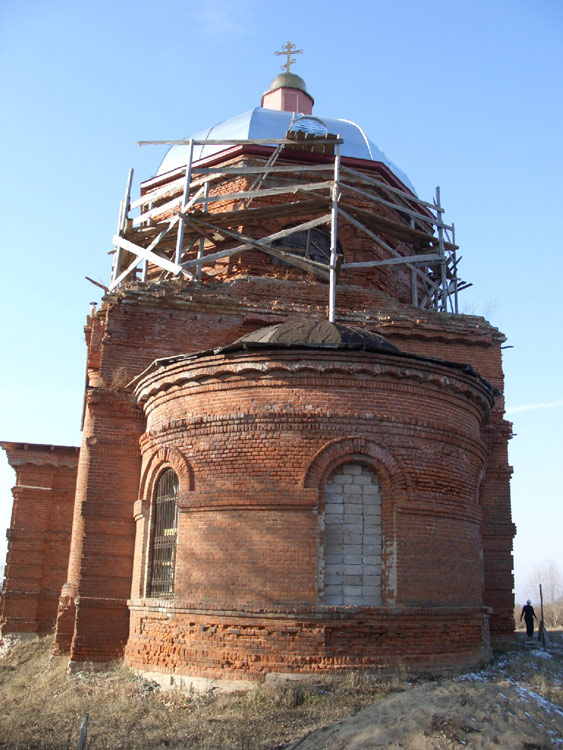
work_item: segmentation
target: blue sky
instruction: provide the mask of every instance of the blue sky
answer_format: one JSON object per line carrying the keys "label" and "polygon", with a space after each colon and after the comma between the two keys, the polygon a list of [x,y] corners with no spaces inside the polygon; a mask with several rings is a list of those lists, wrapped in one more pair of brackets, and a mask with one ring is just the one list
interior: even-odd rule
{"label": "blue sky", "polygon": [[[483,314],[508,336],[504,358],[508,415],[517,435],[511,442],[513,516],[518,528],[515,550],[517,598],[537,597],[525,584],[533,567],[554,558],[563,572],[561,536],[561,485],[563,396],[561,340],[563,267],[561,241],[563,146],[562,46],[563,4],[558,0],[513,0],[357,1],[312,0],[298,4],[270,0],[146,1],[5,0],[0,9],[0,139],[2,178],[0,182],[2,283],[0,439],[26,442],[78,444],[85,359],[82,328],[91,301],[99,301],[100,293],[84,276],[108,283],[111,242],[129,167],[135,167],[135,183],[154,174],[164,153],[163,147],[137,147],[137,140],[181,138],[260,104],[260,97],[284,61],[273,54],[289,39],[305,50],[294,69],[306,80],[317,114],[357,121],[379,147],[407,173],[422,198],[429,200],[439,184],[448,222],[454,222],[462,259],[460,274],[474,285],[461,296],[461,311]],[[8,525],[13,475],[2,456],[0,463],[0,529]]]}

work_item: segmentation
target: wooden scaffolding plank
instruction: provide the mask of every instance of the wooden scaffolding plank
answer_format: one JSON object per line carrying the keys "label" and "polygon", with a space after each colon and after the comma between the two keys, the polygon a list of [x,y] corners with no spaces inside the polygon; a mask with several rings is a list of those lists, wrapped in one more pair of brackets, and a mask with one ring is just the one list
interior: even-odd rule
{"label": "wooden scaffolding plank", "polygon": [[[286,186],[256,190],[243,191],[207,197],[208,203],[223,202],[230,202],[250,198],[257,199],[264,197],[287,194],[295,194],[299,192],[307,192],[313,190],[331,189],[332,185],[332,181],[322,181],[324,182],[309,183],[304,185],[292,184]],[[203,203],[203,198],[199,198],[195,203]]]}
{"label": "wooden scaffolding plank", "polygon": [[430,225],[430,227],[435,226],[445,229],[451,229],[451,227],[442,223],[440,220],[420,213],[408,208],[386,200],[374,193],[369,192],[345,182],[341,182],[342,188],[351,190],[367,198],[390,208],[394,211],[401,212]]}
{"label": "wooden scaffolding plank", "polygon": [[323,197],[268,206],[248,208],[238,210],[224,211],[217,213],[195,211],[190,215],[216,224],[218,226],[228,226],[232,224],[251,223],[266,218],[278,218],[298,216],[314,212],[328,205],[330,199]]}
{"label": "wooden scaffolding plank", "polygon": [[[309,272],[312,272],[327,279],[329,278],[329,269],[325,264],[317,262],[307,258],[298,256],[280,249],[271,247],[262,240],[256,240],[240,233],[229,230],[208,225],[209,229],[221,232],[228,238],[244,243],[244,245],[239,247],[242,251],[252,248],[257,249],[271,256],[276,257],[284,261]],[[288,236],[296,231],[303,231],[296,228],[291,228],[275,234],[282,236],[279,237],[272,235],[265,240],[279,239],[283,237]],[[201,264],[212,256],[204,256],[194,261],[190,261],[183,265]],[[232,249],[223,251],[224,257],[228,257],[233,254]]]}
{"label": "wooden scaffolding plank", "polygon": [[363,209],[354,204],[341,201],[339,205],[341,209],[360,220],[367,225],[384,232],[398,239],[415,244],[418,249],[433,245],[434,240],[437,244],[437,239],[431,234],[426,233],[419,230],[414,230],[407,225],[395,222],[388,218],[367,209]]}
{"label": "wooden scaffolding plank", "polygon": [[115,245],[138,256],[140,258],[144,258],[156,265],[175,274],[183,272],[191,278],[194,277],[182,268],[182,266],[171,261],[145,248],[139,246],[115,234],[112,240]]}
{"label": "wooden scaffolding plank", "polygon": [[[388,251],[394,257],[403,259],[406,256],[401,256],[400,253],[382,239],[359,221],[345,211],[341,209],[340,212],[346,220],[355,226],[372,239],[384,249]],[[439,290],[440,288],[438,284],[433,284],[428,278],[427,274],[423,273],[415,264],[407,264],[411,268],[412,268],[417,277],[423,280],[426,284],[430,284]]]}
{"label": "wooden scaffolding plank", "polygon": [[426,264],[430,265],[433,261],[442,261],[442,257],[438,254],[423,254],[421,255],[408,256],[372,261],[365,261],[346,263],[342,263],[342,269],[349,269],[364,268],[391,265],[410,264]]}
{"label": "wooden scaffolding plank", "polygon": [[319,165],[315,164],[307,165],[299,165],[291,164],[268,167],[262,165],[239,167],[194,167],[193,172],[199,174],[217,174],[221,176],[239,176],[266,173],[264,172],[281,173],[322,172],[332,172],[334,167],[330,164],[325,164]]}
{"label": "wooden scaffolding plank", "polygon": [[433,203],[424,201],[414,194],[390,185],[387,183],[367,175],[365,173],[347,166],[342,166],[342,172],[357,177],[362,181],[373,186],[382,188],[400,196],[407,201],[429,208],[429,209],[443,214],[444,210],[441,206],[437,206]]}
{"label": "wooden scaffolding plank", "polygon": [[[187,268],[194,267],[200,264],[207,264],[216,260],[242,253],[248,248],[253,246],[245,243],[234,248],[231,248],[188,261],[182,264],[182,267]],[[280,231],[261,239],[262,244],[280,239],[298,231],[302,231],[330,222],[330,214],[322,216],[291,228]],[[181,218],[188,223],[198,224],[211,230],[221,233],[223,228],[197,219],[191,216]],[[253,244],[256,241],[252,240]]]}
{"label": "wooden scaffolding plank", "polygon": [[[149,140],[136,142],[139,146],[148,145],[179,145],[188,146],[192,141],[194,145],[222,145],[226,146],[237,145],[263,145],[270,146],[283,145],[294,146],[296,142],[292,139],[284,138],[267,138],[265,139],[191,139],[167,140]],[[327,143],[334,144],[341,144],[345,141],[341,138],[331,136],[330,138],[326,138]]]}

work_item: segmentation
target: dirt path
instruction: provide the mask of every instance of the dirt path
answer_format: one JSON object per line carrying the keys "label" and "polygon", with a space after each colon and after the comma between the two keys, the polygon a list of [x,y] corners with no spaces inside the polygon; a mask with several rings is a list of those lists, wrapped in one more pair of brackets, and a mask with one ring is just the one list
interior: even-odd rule
{"label": "dirt path", "polygon": [[527,689],[504,682],[490,683],[467,680],[431,682],[388,698],[335,725],[319,729],[289,746],[291,750],[370,750],[376,748],[401,748],[407,750],[438,750],[463,746],[476,749],[495,748],[522,750],[540,750],[563,746],[563,712]]}

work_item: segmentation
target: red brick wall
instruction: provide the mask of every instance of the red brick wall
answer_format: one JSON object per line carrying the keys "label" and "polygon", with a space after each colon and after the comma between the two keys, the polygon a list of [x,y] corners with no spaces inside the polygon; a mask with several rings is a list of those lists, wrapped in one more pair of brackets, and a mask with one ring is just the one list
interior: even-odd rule
{"label": "red brick wall", "polygon": [[78,456],[78,448],[69,447],[3,442],[2,446],[6,451],[10,464],[16,471],[16,484],[13,489],[13,504],[11,522],[8,532],[8,546],[7,561],[0,613],[0,621],[3,633],[46,633],[54,626],[58,597],[66,576],[71,534],[71,527]]}
{"label": "red brick wall", "polygon": [[251,614],[206,612],[195,613],[172,607],[166,611],[159,611],[158,605],[140,606],[131,606],[131,636],[126,649],[126,660],[132,668],[168,673],[191,674],[216,679],[264,679],[267,673],[332,673],[354,667],[394,669],[403,665],[414,671],[437,672],[474,666],[489,656],[488,625],[483,610],[468,608],[411,609],[407,612],[385,608],[375,610],[324,615],[321,619],[311,613],[287,613],[282,620],[261,613]]}
{"label": "red brick wall", "polygon": [[[141,592],[146,578],[146,535],[135,536],[135,525],[149,528],[149,492],[138,501],[141,454],[138,437],[145,431],[144,418],[122,386],[156,359],[225,345],[249,331],[290,318],[327,317],[328,285],[290,278],[259,278],[242,275],[220,284],[208,282],[198,285],[176,281],[134,285],[106,296],[101,310],[89,318],[87,328],[89,385],[69,580],[62,593],[57,639],[61,649],[77,660],[108,659],[119,655],[127,636],[126,591]],[[502,398],[497,399],[490,422],[479,439],[486,445],[471,459],[486,471],[481,493],[482,528],[457,532],[451,527],[447,502],[440,520],[426,521],[401,509],[405,529],[410,523],[417,550],[424,550],[429,534],[453,533],[465,561],[483,530],[484,544],[483,574],[473,558],[470,584],[447,587],[456,606],[467,591],[471,601],[481,601],[478,590],[483,584],[486,604],[494,609],[491,621],[493,636],[501,639],[510,633],[512,589],[510,549],[512,536],[508,487],[509,469],[506,456],[507,425],[502,419]],[[342,284],[337,287],[338,320],[381,332],[405,351],[469,363],[502,390],[500,347],[505,338],[482,318],[426,312],[402,304],[378,290]],[[440,400],[429,406],[414,387],[409,386],[409,403],[419,423],[410,427],[423,452],[435,450],[434,442],[423,445],[429,430],[442,421],[444,408],[451,411],[451,429],[456,435],[467,430],[468,412],[452,406],[455,399],[441,391]],[[464,478],[467,466],[458,460],[468,447],[448,434],[443,440],[443,461],[452,465],[448,472],[453,485],[466,496],[476,477]],[[284,435],[269,436],[265,456],[275,442],[279,450],[310,434],[308,412]],[[420,588],[403,577],[403,590],[413,604],[436,593],[440,586],[419,574]],[[258,471],[261,455],[248,439],[248,453],[235,458],[232,465],[245,473]],[[287,473],[276,475],[273,468],[266,466],[252,491],[263,493],[268,472],[288,490]],[[223,403],[202,401],[201,415],[230,408],[229,397],[223,393]],[[198,472],[217,475],[217,460],[208,460],[202,449]],[[341,408],[331,403],[333,382],[327,382],[322,401],[326,413]],[[423,497],[438,501],[430,482],[425,485],[420,477],[416,490]],[[79,593],[82,604],[74,626],[74,600]],[[396,407],[389,401],[388,425],[394,425]],[[303,584],[301,596],[306,600],[312,590],[310,582]],[[141,438],[143,453],[158,447]],[[340,434],[347,426],[333,419],[334,429]],[[242,590],[248,577],[241,573],[236,583]],[[405,544],[401,559],[406,560],[413,548]],[[362,405],[367,413],[373,413],[372,403]],[[298,523],[306,530],[305,512]],[[469,570],[460,563],[452,571]],[[218,458],[221,467],[228,453]],[[393,429],[389,426],[389,439],[393,441]],[[91,613],[95,605],[99,618]],[[402,460],[409,462],[408,451]],[[275,515],[267,523],[275,524]]]}
{"label": "red brick wall", "polygon": [[[324,205],[322,199],[314,209],[305,210],[311,199],[305,192],[299,196],[289,193],[253,199],[251,211],[259,212],[254,221],[251,216],[243,218],[234,231],[257,240],[292,226],[327,215],[327,223],[318,227],[320,231],[329,231],[330,208],[327,188],[320,188],[318,192],[326,201]],[[224,281],[251,274],[257,276],[298,279],[306,274],[298,267],[272,262],[271,256],[259,250],[248,250],[203,267],[203,278]],[[404,303],[412,303],[411,270],[400,266],[375,268],[341,269],[340,283],[375,288]],[[338,238],[345,255],[345,263],[387,259],[388,252],[366,235],[359,232],[342,218],[339,224]],[[396,212],[382,203],[376,202],[345,188],[348,183],[366,190],[366,185],[352,176],[342,174],[340,205],[348,210],[350,206],[369,210],[374,221],[381,220],[408,227],[410,223],[410,216]],[[330,167],[324,172],[270,173],[259,186],[262,190],[282,187],[293,188],[296,183],[313,184],[331,179],[333,174],[332,158],[325,158]],[[255,175],[230,177],[224,176],[212,183],[209,192],[210,198],[247,191],[254,185]],[[428,241],[416,239],[409,244],[386,233],[382,229],[386,242],[403,255],[416,254],[422,247],[428,248]],[[264,165],[267,158],[247,155],[224,160],[223,167]],[[210,202],[207,208],[211,216],[205,218],[212,222],[214,214],[236,210],[241,204],[231,199],[227,201]],[[266,207],[274,207],[279,210],[285,203],[296,207],[291,214],[265,218],[259,213]],[[191,240],[198,239],[199,235],[189,236],[189,226],[185,234],[185,246],[191,248],[183,255],[183,260],[193,260],[197,255],[199,242],[192,244]],[[218,246],[206,241],[205,254],[237,246],[239,241],[227,238]],[[302,152],[288,159],[288,151],[276,162],[278,166],[307,161],[310,155]],[[390,178],[372,163],[365,171],[384,183]],[[143,188],[143,193],[148,195],[155,187],[160,189],[167,178],[151,181],[149,189]],[[160,277],[161,270],[149,263],[148,278],[154,281]],[[158,220],[172,217],[174,208],[170,208],[157,216]],[[160,198],[155,204],[167,205],[173,195],[173,189],[168,196]],[[180,196],[183,186],[179,184],[175,189],[176,196]],[[392,196],[380,190],[385,201]],[[320,157],[313,156],[312,161],[318,166]],[[173,185],[177,178],[177,174],[168,178]],[[425,296],[420,285],[419,297]]]}
{"label": "red brick wall", "polygon": [[[238,640],[238,662],[256,661],[257,672],[274,661],[282,669],[272,643],[276,629],[282,642],[287,620],[300,612],[316,613],[317,631],[334,634],[334,609],[322,607],[317,561],[322,542],[323,489],[326,476],[341,462],[359,461],[376,473],[382,485],[383,607],[395,607],[403,645],[389,652],[423,666],[445,654],[444,663],[468,663],[477,654],[484,658],[488,647],[482,598],[479,486],[486,455],[480,432],[491,403],[476,379],[440,365],[364,352],[248,352],[173,363],[146,376],[136,388],[147,414],[147,431],[143,439],[143,497],[147,498],[163,465],[172,465],[180,479],[180,513],[174,602],[159,602],[181,629],[197,612],[239,612],[244,629],[253,627],[240,613],[285,613],[283,618],[268,625],[269,637],[257,647],[260,657],[244,652],[246,638]],[[142,615],[144,582],[133,592],[136,622],[126,652],[131,664],[150,670],[163,662],[152,653],[169,654],[176,649],[168,640],[159,641],[161,631],[150,605]],[[383,621],[393,631],[392,614],[363,613],[368,623],[349,635],[345,664],[361,666],[388,659],[365,643],[359,648],[360,633]],[[290,672],[329,667],[326,645],[314,647],[306,627],[301,642],[296,632]],[[407,623],[423,607],[434,626],[440,617],[433,609],[455,609],[448,651],[432,637],[441,638],[442,628]],[[206,674],[209,666],[219,669],[214,632],[206,634],[205,654],[190,653],[192,673]],[[139,547],[148,548],[150,523],[147,512],[138,525]],[[465,612],[471,625],[461,625]]]}
{"label": "red brick wall", "polygon": [[[89,493],[91,527],[99,535],[109,523],[109,506],[103,510],[109,487],[99,480],[113,461],[116,448],[128,440],[127,456],[110,469],[115,481],[123,471],[124,485],[120,538],[125,540],[126,556],[132,555],[134,544],[134,515],[139,523],[148,523],[148,503],[135,504],[141,455],[136,438],[144,429],[143,420],[125,395],[120,396],[123,382],[138,374],[156,358],[221,346],[256,328],[292,317],[324,316],[326,312],[327,286],[289,280],[248,278],[236,280],[221,286],[184,286],[176,282],[165,282],[153,287],[142,285],[108,296],[101,311],[89,319],[87,330],[90,385],[94,386],[86,415],[83,452],[84,476],[80,481],[81,493]],[[382,332],[406,351],[471,363],[497,386],[503,386],[499,347],[504,338],[483,319],[424,312],[400,304],[377,291],[339,285],[337,299],[341,320]],[[492,624],[500,617],[503,635],[510,631],[512,588],[510,551],[512,530],[509,512],[508,478],[509,472],[506,457],[506,430],[501,419],[502,401],[498,399],[489,428],[499,436],[483,459],[497,478],[483,483],[481,502],[484,529],[489,528],[485,543],[484,574],[488,605],[493,607]],[[104,552],[106,562],[98,574],[100,542],[83,552],[81,526],[85,519],[78,494],[76,548],[66,595],[83,587],[101,601],[105,598],[106,565],[111,571],[116,560]],[[121,591],[132,585],[135,592],[141,590],[146,572],[143,568],[145,538],[137,536],[135,576],[125,562],[121,566]],[[70,648],[71,635],[65,635],[64,621],[71,625],[74,617],[73,597],[61,599],[60,639],[63,650]],[[411,398],[421,423],[419,435],[424,435],[424,421],[442,420],[440,406],[427,412],[413,390]],[[106,654],[117,653],[126,636],[125,619],[120,616],[113,646],[101,649]],[[76,640],[75,658],[87,657],[86,642],[93,633]],[[95,417],[97,399],[108,400],[108,407]],[[308,428],[306,420],[291,433],[300,438]],[[127,403],[127,409],[113,411],[111,399]],[[91,467],[91,452],[99,454],[98,469]],[[460,545],[472,545],[471,535],[460,537]],[[459,415],[454,426],[458,430],[466,417]],[[460,448],[448,445],[451,460]],[[108,615],[104,638],[108,635],[112,618]],[[240,460],[241,471],[247,471],[248,461]],[[422,525],[419,544],[426,543]],[[211,463],[208,470],[215,474],[217,463]],[[125,597],[119,595],[120,606],[125,607]],[[503,526],[493,519],[500,516]]]}
{"label": "red brick wall", "polygon": [[[127,600],[130,594],[134,545],[134,522],[132,510],[138,494],[140,460],[138,442],[143,426],[142,416],[130,394],[98,387],[87,394],[85,422],[77,483],[72,545],[69,561],[67,582],[62,591],[56,637],[56,651],[63,653],[70,651],[71,658],[77,661],[111,661],[121,656],[128,632]],[[76,596],[80,596],[80,604],[73,623]]]}

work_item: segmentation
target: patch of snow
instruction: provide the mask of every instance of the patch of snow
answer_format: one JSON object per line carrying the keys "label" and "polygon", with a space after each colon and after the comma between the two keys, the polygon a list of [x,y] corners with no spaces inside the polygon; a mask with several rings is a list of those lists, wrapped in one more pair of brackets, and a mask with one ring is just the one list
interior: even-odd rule
{"label": "patch of snow", "polygon": [[514,687],[523,699],[528,700],[532,700],[549,713],[554,712],[563,717],[563,711],[557,706],[533,691],[520,685],[515,682]]}
{"label": "patch of snow", "polygon": [[0,641],[0,658],[5,657],[10,650],[15,646],[21,643],[22,639],[16,636],[4,636]]}
{"label": "patch of snow", "polygon": [[467,673],[455,678],[456,681],[468,681],[483,682],[487,682],[487,677],[482,673],[471,672],[473,673]]}
{"label": "patch of snow", "polygon": [[530,654],[535,657],[539,658],[548,659],[553,659],[553,655],[546,651],[535,649],[531,651],[530,650]]}

